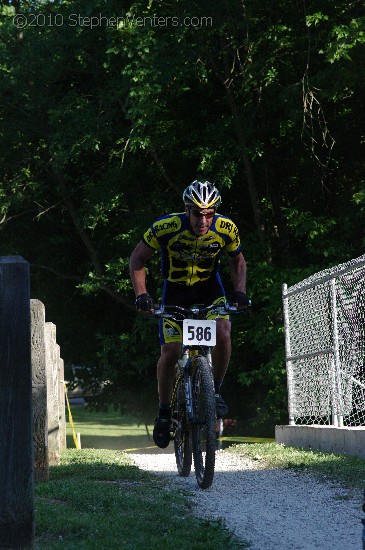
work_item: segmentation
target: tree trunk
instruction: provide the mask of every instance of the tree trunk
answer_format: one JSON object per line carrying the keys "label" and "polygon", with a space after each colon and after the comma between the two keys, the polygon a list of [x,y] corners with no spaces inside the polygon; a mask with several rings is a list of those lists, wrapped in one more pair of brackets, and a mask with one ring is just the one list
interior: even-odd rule
{"label": "tree trunk", "polygon": [[233,118],[234,126],[237,138],[241,151],[241,157],[245,170],[247,181],[249,194],[255,227],[260,231],[264,230],[262,223],[262,216],[260,204],[260,199],[255,179],[251,160],[246,151],[247,137],[241,119],[235,98],[231,86],[231,81],[232,75],[230,71],[228,57],[227,45],[222,38],[223,66],[223,75],[219,70],[215,62],[212,58],[210,62],[215,73],[224,87]]}

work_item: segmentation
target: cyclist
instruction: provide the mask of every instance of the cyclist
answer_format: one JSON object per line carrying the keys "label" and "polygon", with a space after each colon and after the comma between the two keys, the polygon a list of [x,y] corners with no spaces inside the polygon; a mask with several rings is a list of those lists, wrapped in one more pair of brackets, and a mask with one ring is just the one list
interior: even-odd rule
{"label": "cyclist", "polygon": [[[154,301],[147,291],[145,265],[157,249],[161,252],[161,269],[164,280],[162,303],[188,308],[198,303],[207,306],[213,303],[226,303],[225,293],[219,274],[220,255],[224,252],[228,253],[231,277],[234,288],[232,302],[239,307],[248,306],[249,300],[246,294],[246,263],[242,252],[237,227],[228,217],[218,214],[217,210],[221,204],[221,197],[217,188],[210,182],[193,181],[184,191],[183,200],[185,207],[184,213],[166,215],[157,219],[144,234],[141,241],[134,250],[130,259],[130,272],[136,296],[136,309],[146,312],[154,310]],[[159,411],[155,423],[153,437],[157,447],[166,448],[170,440],[171,409],[170,404],[175,372],[174,368],[179,356],[182,338],[182,329],[180,324],[169,319],[160,319],[159,329],[161,348],[161,354],[157,367],[159,402]],[[221,387],[231,355],[231,324],[228,315],[214,315],[217,321],[217,341],[212,353],[217,419],[227,415],[228,408],[221,394]]]}

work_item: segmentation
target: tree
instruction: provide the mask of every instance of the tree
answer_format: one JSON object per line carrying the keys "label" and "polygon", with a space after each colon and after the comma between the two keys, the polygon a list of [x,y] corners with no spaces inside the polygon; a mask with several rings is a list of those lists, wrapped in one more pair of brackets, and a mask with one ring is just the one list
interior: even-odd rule
{"label": "tree", "polygon": [[[0,192],[0,238],[3,254],[21,254],[31,262],[33,295],[45,302],[47,312],[58,327],[58,336],[66,361],[93,365],[100,379],[109,380],[108,395],[120,406],[130,387],[140,387],[146,377],[154,384],[152,370],[158,351],[156,337],[134,312],[133,297],[128,275],[128,256],[142,233],[159,213],[177,210],[183,188],[196,177],[214,180],[223,192],[223,211],[234,218],[239,227],[249,268],[248,290],[257,308],[252,316],[239,322],[234,331],[234,354],[228,380],[231,390],[240,382],[237,403],[247,400],[246,414],[254,417],[260,404],[261,418],[285,415],[285,374],[281,300],[281,282],[294,283],[309,274],[362,253],[365,195],[363,142],[364,20],[359,2],[336,1],[294,4],[276,0],[178,2],[163,5],[155,0],[66,2],[2,2],[1,19],[0,66],[2,70],[0,120],[1,169]],[[149,289],[158,299],[161,280],[157,256],[149,266]],[[30,24],[21,29],[14,26],[14,13],[24,14]],[[222,265],[222,276],[228,280],[228,269]],[[148,364],[143,361],[148,349]]]}

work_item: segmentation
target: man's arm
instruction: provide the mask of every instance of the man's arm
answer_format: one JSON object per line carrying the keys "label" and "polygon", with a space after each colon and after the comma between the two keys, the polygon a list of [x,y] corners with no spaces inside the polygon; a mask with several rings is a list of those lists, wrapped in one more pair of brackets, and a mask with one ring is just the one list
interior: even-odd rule
{"label": "man's arm", "polygon": [[235,307],[239,308],[245,307],[251,304],[250,300],[246,294],[246,271],[247,273],[246,262],[241,252],[236,257],[230,257],[230,268],[231,276],[234,288],[234,294],[233,292],[232,302]]}
{"label": "man's arm", "polygon": [[141,241],[134,250],[131,255],[129,264],[130,268],[130,275],[133,285],[136,297],[141,295],[147,293],[146,284],[146,276],[145,265],[152,256],[155,251],[149,247],[143,242]]}
{"label": "man's arm", "polygon": [[242,253],[239,253],[238,255],[229,258],[230,272],[235,292],[246,292],[246,275],[247,271],[246,262]]}

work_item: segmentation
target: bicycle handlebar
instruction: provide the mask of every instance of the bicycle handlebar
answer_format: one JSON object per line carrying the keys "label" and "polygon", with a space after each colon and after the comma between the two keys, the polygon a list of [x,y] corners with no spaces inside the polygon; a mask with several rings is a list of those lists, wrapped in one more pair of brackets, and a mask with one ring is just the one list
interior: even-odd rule
{"label": "bicycle handlebar", "polygon": [[181,316],[181,318],[198,318],[198,316],[203,316],[210,311],[214,311],[219,314],[225,313],[226,314],[236,313],[240,313],[247,309],[247,307],[238,309],[238,308],[227,303],[223,304],[212,304],[209,306],[200,307],[202,306],[197,306],[190,308],[184,308],[180,306],[172,305],[157,305],[152,315],[156,317],[173,318],[177,316]]}

